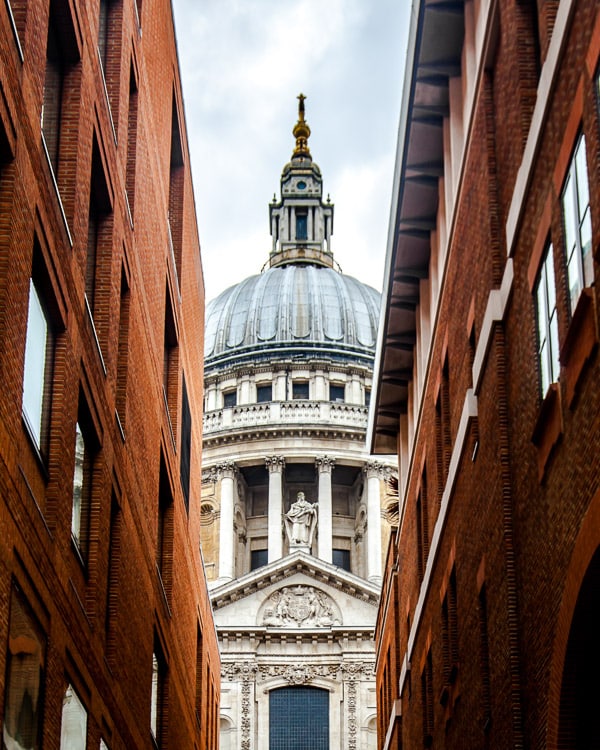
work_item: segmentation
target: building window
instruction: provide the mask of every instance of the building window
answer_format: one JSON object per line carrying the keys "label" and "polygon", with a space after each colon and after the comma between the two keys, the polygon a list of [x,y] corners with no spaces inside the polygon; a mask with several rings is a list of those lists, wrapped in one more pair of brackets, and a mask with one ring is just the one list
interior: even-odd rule
{"label": "building window", "polygon": [[71,685],[68,685],[67,689],[63,698],[63,702],[61,726],[61,731],[60,750],[86,750],[87,722],[87,712],[77,694]]}
{"label": "building window", "polygon": [[489,642],[487,602],[485,584],[479,593],[478,602],[479,625],[480,635],[480,663],[482,687],[482,694],[481,698],[483,713],[483,725],[485,730],[489,729],[491,717],[490,665]]}
{"label": "building window", "polygon": [[161,454],[159,486],[158,513],[157,552],[156,564],[167,602],[170,601],[172,589],[173,569],[173,497],[164,457]]}
{"label": "building window", "polygon": [[171,437],[175,443],[173,430],[177,422],[177,405],[179,366],[179,358],[178,343],[174,312],[169,289],[167,284],[165,295],[164,349],[163,362],[163,392],[171,429]]}
{"label": "building window", "polygon": [[87,560],[90,530],[90,521],[93,483],[93,474],[95,459],[98,449],[98,442],[91,425],[91,417],[80,395],[80,402],[78,420],[75,426],[75,451],[73,481],[73,495],[71,529],[72,538],[84,562]]}
{"label": "building window", "polygon": [[449,370],[448,359],[446,355],[442,369],[440,387],[436,405],[435,423],[436,441],[437,472],[438,478],[438,502],[440,502],[448,475],[452,445],[450,426],[450,404],[449,381]]}
{"label": "building window", "polygon": [[535,298],[538,344],[538,356],[542,397],[546,395],[549,386],[558,380],[559,372],[559,348],[553,252],[552,243],[547,249],[541,266],[535,290]]}
{"label": "building window", "polygon": [[591,250],[592,235],[588,177],[586,158],[586,143],[584,134],[580,135],[569,169],[562,197],[566,260],[571,314],[573,312],[582,290],[593,282],[593,260]]}
{"label": "building window", "polygon": [[182,375],[182,397],[181,420],[181,436],[180,459],[180,479],[182,487],[186,511],[189,512],[190,487],[191,459],[191,449],[192,421],[185,379]]}
{"label": "building window", "polygon": [[371,396],[371,389],[365,388],[364,394],[365,406],[368,407],[370,406]]}
{"label": "building window", "polygon": [[308,381],[294,381],[292,385],[292,396],[294,400],[309,400],[309,385]]}
{"label": "building window", "polygon": [[164,720],[166,680],[166,665],[162,651],[156,641],[152,657],[151,705],[150,726],[152,736],[157,746],[162,748],[162,735],[164,727]]}
{"label": "building window", "polygon": [[231,408],[236,406],[237,402],[237,394],[235,390],[230,390],[232,391],[227,391],[223,393],[223,404],[224,408]]}
{"label": "building window", "polygon": [[91,173],[86,266],[85,292],[90,312],[103,330],[107,328],[107,321],[101,313],[107,311],[110,295],[107,287],[110,279],[112,241],[110,216],[112,208],[97,141],[94,136],[92,152],[92,162]]}
{"label": "building window", "polygon": [[351,555],[350,550],[346,549],[332,549],[332,561],[334,565],[339,567],[346,571],[351,572]]}
{"label": "building window", "polygon": [[259,403],[270,402],[272,399],[272,384],[267,384],[257,385],[257,402]]}
{"label": "building window", "polygon": [[431,650],[429,650],[426,659],[421,676],[421,691],[423,722],[423,741],[424,747],[428,748],[432,746],[433,742],[434,712],[433,683],[433,670]]}
{"label": "building window", "polygon": [[116,409],[122,429],[125,425],[126,421],[126,404],[127,386],[129,366],[129,339],[130,305],[131,300],[130,291],[124,266],[122,266],[121,271],[120,299],[119,308],[118,349],[116,383]]}
{"label": "building window", "polygon": [[64,118],[63,107],[63,95],[67,76],[70,69],[79,59],[79,54],[69,8],[63,6],[62,0],[53,0],[50,4],[50,11],[46,52],[46,62],[41,123],[43,138],[54,175],[58,178],[59,155],[61,148],[61,129]]}
{"label": "building window", "polygon": [[169,196],[168,219],[172,251],[175,264],[175,270],[180,284],[181,276],[182,243],[183,237],[183,206],[184,172],[183,152],[180,126],[175,96],[173,92],[172,108],[171,146],[169,176]]}
{"label": "building window", "polygon": [[307,212],[296,212],[296,240],[308,240],[308,217]]}
{"label": "building window", "polygon": [[333,384],[329,384],[329,399],[331,402],[342,403],[345,401],[345,388],[343,385]]}
{"label": "building window", "polygon": [[121,509],[117,498],[113,490],[111,498],[110,523],[108,546],[108,566],[105,615],[105,633],[107,648],[107,657],[110,662],[114,656],[115,646],[115,622],[117,614],[119,599],[119,572],[121,557]]}
{"label": "building window", "polygon": [[442,645],[443,659],[444,681],[445,686],[452,685],[456,680],[458,665],[458,641],[457,608],[456,575],[454,567],[453,569],[448,584],[447,590],[442,603]]}
{"label": "building window", "polygon": [[46,435],[48,422],[51,386],[51,376],[53,352],[53,336],[48,316],[41,296],[34,280],[30,279],[29,303],[25,349],[22,410],[26,424],[38,450],[43,454],[47,444]]}
{"label": "building window", "polygon": [[[329,692],[325,689],[303,686],[293,686],[272,690],[269,695],[269,750],[289,750],[293,748],[308,747],[312,750],[329,750]],[[310,737],[310,744],[306,744],[306,737]]]}
{"label": "building window", "polygon": [[200,624],[198,624],[197,629],[196,667],[195,683],[196,683],[195,707],[196,719],[199,727],[201,726],[202,720],[202,698],[203,694],[202,685],[202,678],[203,674],[202,670],[203,656],[203,636]]}
{"label": "building window", "polygon": [[129,97],[128,110],[127,133],[127,152],[126,175],[126,191],[131,219],[133,219],[134,212],[135,190],[136,153],[137,137],[138,97],[138,88],[133,64],[131,64],[130,69]]}
{"label": "building window", "polygon": [[13,583],[10,605],[8,649],[6,667],[3,731],[3,747],[26,748],[30,750],[37,750],[42,747],[42,717],[46,651],[47,642],[44,633],[34,617],[20,590]]}
{"label": "building window", "polygon": [[417,544],[417,570],[420,583],[423,581],[429,550],[428,506],[426,473],[424,468],[421,480],[421,485],[416,504]]}
{"label": "building window", "polygon": [[262,567],[268,563],[268,549],[257,549],[255,550],[251,550],[251,565],[250,567],[251,571],[255,570]]}

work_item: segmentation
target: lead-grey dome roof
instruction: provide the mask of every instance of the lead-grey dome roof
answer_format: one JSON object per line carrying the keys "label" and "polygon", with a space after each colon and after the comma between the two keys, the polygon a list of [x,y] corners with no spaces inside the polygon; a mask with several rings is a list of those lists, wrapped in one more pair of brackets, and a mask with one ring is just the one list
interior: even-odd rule
{"label": "lead-grey dome roof", "polygon": [[207,305],[205,332],[205,365],[207,370],[220,365],[230,365],[250,359],[301,355],[309,359],[321,355],[347,361],[362,361],[371,364],[374,356],[381,295],[374,289],[331,268],[298,264],[269,268],[261,274],[252,276],[224,291]]}

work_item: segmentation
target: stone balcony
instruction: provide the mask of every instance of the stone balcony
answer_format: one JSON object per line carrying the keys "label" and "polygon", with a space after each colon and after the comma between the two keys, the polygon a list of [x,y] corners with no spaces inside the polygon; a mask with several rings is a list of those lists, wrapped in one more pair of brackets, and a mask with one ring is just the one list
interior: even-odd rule
{"label": "stone balcony", "polygon": [[260,426],[292,426],[306,423],[362,430],[367,430],[368,407],[362,405],[324,401],[294,400],[295,401],[256,403],[236,406],[229,408],[222,408],[205,413],[203,427],[205,436],[211,435],[223,430],[254,428]]}

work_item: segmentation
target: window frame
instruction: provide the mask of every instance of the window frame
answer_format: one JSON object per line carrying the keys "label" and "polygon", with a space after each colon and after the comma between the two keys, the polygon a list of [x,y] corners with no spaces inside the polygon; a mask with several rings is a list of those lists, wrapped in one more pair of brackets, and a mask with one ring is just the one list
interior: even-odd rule
{"label": "window frame", "polygon": [[[3,732],[12,739],[15,739],[7,733],[11,731],[10,706],[11,699],[18,690],[13,690],[13,681],[17,682],[19,688],[22,688],[23,672],[26,677],[36,673],[39,677],[37,689],[32,692],[37,694],[37,706],[34,715],[38,719],[32,727],[31,746],[32,750],[41,750],[43,741],[43,730],[46,664],[48,641],[46,633],[34,613],[22,590],[14,580],[11,587],[8,623],[8,637],[4,685]],[[13,655],[10,647],[18,648],[17,644],[29,639],[22,632],[23,620],[27,620],[27,624],[35,639],[41,653],[37,670],[29,669],[22,663],[35,654],[30,650],[26,651],[24,656],[15,660],[16,666],[13,673]],[[14,612],[18,604],[21,610],[18,622]],[[22,736],[23,727],[19,726],[15,730],[18,735]],[[21,720],[23,713],[20,709],[17,715],[17,720]],[[13,635],[13,627],[18,628],[18,635]],[[22,702],[28,690],[24,689],[21,698]],[[26,646],[30,649],[29,642]]]}
{"label": "window frame", "polygon": [[[31,274],[30,284],[23,368],[22,416],[29,435],[42,458],[46,457],[48,446],[48,438],[51,404],[55,338],[54,326],[42,291],[34,273]],[[43,337],[43,357],[39,360],[32,360],[40,350],[37,338],[33,342],[32,333],[32,294],[35,294],[36,311],[40,313],[38,321],[44,326]],[[35,414],[30,413],[26,405],[29,400],[35,400]],[[32,393],[35,387],[36,393]]]}
{"label": "window frame", "polygon": [[[302,379],[297,380],[292,380],[292,400],[310,400],[310,385],[308,380]],[[299,391],[302,390],[302,393]]]}
{"label": "window frame", "polygon": [[[576,140],[561,194],[561,207],[566,273],[568,288],[569,309],[572,316],[583,289],[589,286],[593,281],[593,262],[591,213],[589,183],[589,172],[587,162],[587,150],[585,134],[581,131]],[[583,232],[587,232],[587,242],[584,242]],[[583,198],[587,201],[582,211]]]}
{"label": "window frame", "polygon": [[536,324],[537,359],[541,397],[545,397],[551,384],[558,382],[560,372],[558,322],[558,316],[556,296],[556,279],[554,261],[553,245],[550,241],[546,247],[540,265],[536,282],[534,288],[534,301]]}

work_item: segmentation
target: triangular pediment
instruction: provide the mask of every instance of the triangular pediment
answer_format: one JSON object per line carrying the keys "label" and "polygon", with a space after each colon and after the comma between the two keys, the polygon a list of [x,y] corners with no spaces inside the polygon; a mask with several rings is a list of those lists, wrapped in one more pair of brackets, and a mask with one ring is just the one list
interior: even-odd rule
{"label": "triangular pediment", "polygon": [[296,552],[238,578],[215,587],[210,593],[217,629],[289,631],[287,630],[324,630],[342,628],[370,629],[374,626],[380,591],[379,586],[303,552]]}

